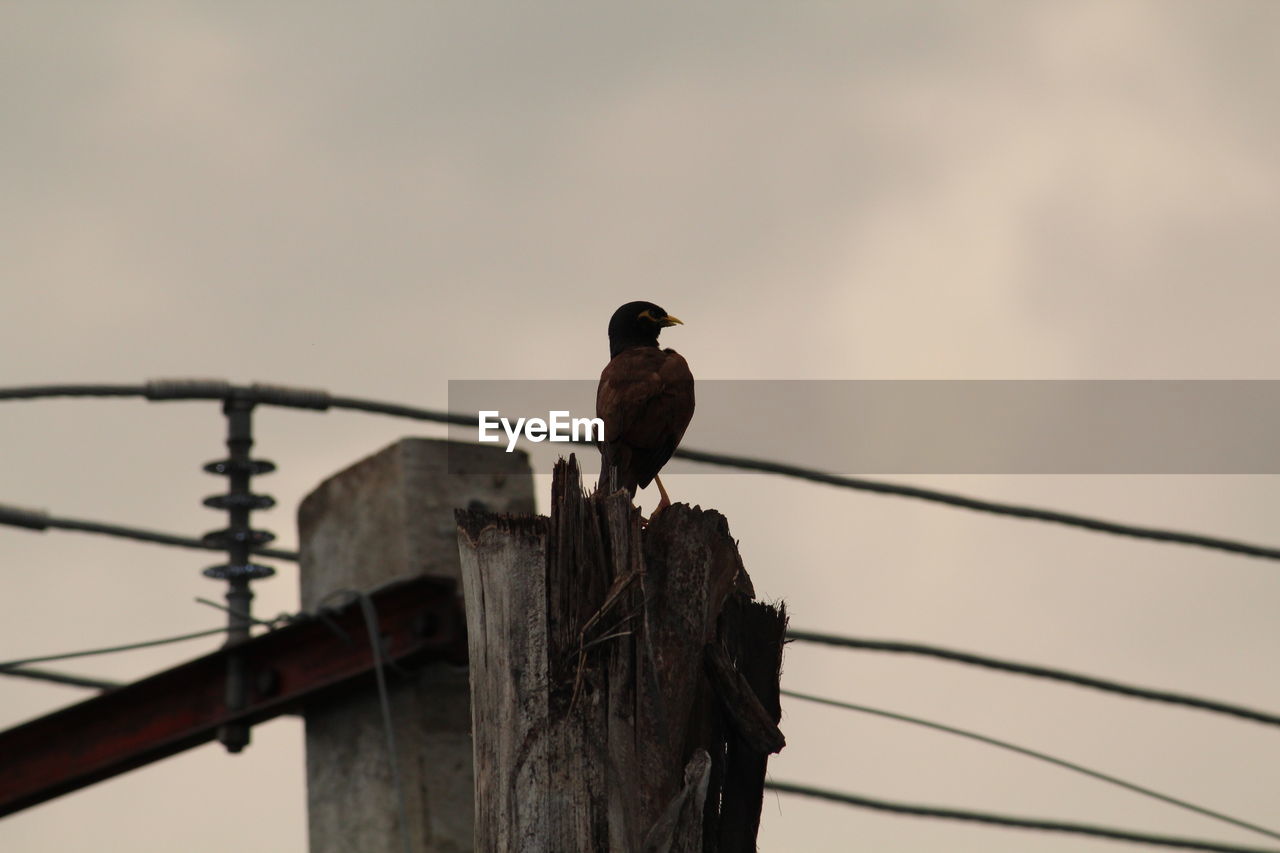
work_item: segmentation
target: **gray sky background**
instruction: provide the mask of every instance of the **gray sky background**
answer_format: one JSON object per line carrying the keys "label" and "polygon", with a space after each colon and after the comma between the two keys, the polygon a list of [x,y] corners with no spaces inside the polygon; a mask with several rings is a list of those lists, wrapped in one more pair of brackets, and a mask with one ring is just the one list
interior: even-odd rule
{"label": "gray sky background", "polygon": [[[609,5],[8,3],[0,11],[0,108],[5,118],[0,215],[2,385],[201,376],[324,387],[339,393],[443,407],[449,378],[592,378],[606,362],[605,322],[621,302],[650,298],[687,322],[663,335],[704,379],[1276,378],[1280,207],[1280,5],[1265,1],[968,2]],[[1262,561],[1117,539],[761,476],[672,476],[673,497],[724,511],[760,592],[787,601],[796,627],[948,645],[1280,709],[1274,670],[1280,569]],[[784,685],[934,718],[1046,750],[1258,822],[1273,818],[1280,779],[1280,735],[1263,727],[929,662],[791,646]],[[224,426],[214,403],[13,402],[0,407],[0,502],[193,534],[220,525],[199,500],[222,486],[199,466],[221,455]],[[0,821],[0,849],[11,851],[305,851],[301,724],[289,718],[260,726],[242,757],[210,745]],[[1262,844],[1261,839],[1015,756],[898,724],[788,703],[774,777],[883,797]],[[1,529],[0,659],[177,634],[222,622],[192,597],[221,595],[201,555],[85,536]],[[912,477],[911,482],[1144,523],[1275,542],[1275,477]],[[770,795],[761,834],[762,851],[1102,851],[1114,844],[911,819]],[[442,433],[378,417],[264,410],[257,417],[258,453],[282,466],[260,486],[282,502],[260,520],[293,546],[295,503],[324,477],[403,435]],[[65,669],[130,680],[216,646],[216,641],[70,663]],[[15,724],[81,697],[70,687],[0,681],[0,725]],[[256,585],[260,615],[297,608],[296,573]]]}

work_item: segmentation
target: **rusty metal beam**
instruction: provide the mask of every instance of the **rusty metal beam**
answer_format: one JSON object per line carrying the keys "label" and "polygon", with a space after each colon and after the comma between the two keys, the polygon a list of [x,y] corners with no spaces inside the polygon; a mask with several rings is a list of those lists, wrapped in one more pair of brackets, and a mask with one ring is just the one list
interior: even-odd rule
{"label": "rusty metal beam", "polygon": [[[357,600],[317,617],[310,617],[1,732],[0,737],[0,817],[212,740],[220,726],[230,723],[254,724],[362,685],[374,676],[369,633]],[[383,640],[385,662],[466,661],[465,621],[453,582],[420,578],[389,585],[370,594]],[[232,651],[245,662],[249,692],[247,706],[235,713],[226,708],[226,667]]]}

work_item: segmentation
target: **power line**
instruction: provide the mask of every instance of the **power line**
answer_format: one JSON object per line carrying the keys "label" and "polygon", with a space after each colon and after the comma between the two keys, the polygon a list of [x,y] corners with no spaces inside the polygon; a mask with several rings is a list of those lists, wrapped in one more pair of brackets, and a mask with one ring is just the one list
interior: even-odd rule
{"label": "power line", "polygon": [[1140,687],[1054,668],[1026,664],[929,645],[858,638],[798,630],[788,630],[787,637],[791,640],[878,651],[922,655],[1014,673],[1060,681],[1137,698],[1189,707],[1233,716],[1270,725],[1280,726],[1280,715],[1215,700],[1183,694]]}
{"label": "power line", "polygon": [[[678,448],[673,456],[693,462],[780,475],[849,489],[913,498],[986,513],[1052,523],[1128,537],[1186,545],[1280,561],[1280,548],[1186,532],[1122,524],[1088,516],[980,499],[916,486],[839,475],[805,467],[755,458]],[[0,401],[61,397],[141,397],[153,401],[236,399],[254,403],[318,410],[338,408],[454,425],[477,426],[476,416],[344,396],[334,396],[321,389],[300,389],[270,384],[236,385],[220,380],[152,380],[142,385],[104,385],[82,384],[32,386],[0,389]]]}
{"label": "power line", "polygon": [[258,618],[248,614],[240,613],[225,605],[197,596],[194,601],[203,605],[209,606],[229,614],[233,614],[252,624],[263,626],[272,629],[288,624],[299,618],[297,614],[281,613],[272,619],[266,620]]}
{"label": "power line", "polygon": [[[52,515],[45,511],[0,504],[0,524],[41,531],[55,529],[85,532],[172,546],[208,551],[223,549],[216,543],[206,542],[202,539],[123,525]],[[251,551],[255,554],[276,559],[298,561],[298,555],[295,551],[263,547],[252,547]]]}
{"label": "power line", "polygon": [[929,728],[981,742],[1053,764],[1211,818],[1280,840],[1280,834],[1267,828],[1195,804],[1063,759],[992,737],[929,720],[872,707],[784,689],[779,692],[783,695],[806,701],[883,717]]}
{"label": "power line", "polygon": [[677,449],[674,456],[692,461],[776,474],[851,489],[918,499],[991,514],[1053,523],[1121,536],[1193,546],[1280,561],[1280,549],[1217,537],[1171,530],[1122,524],[1088,516],[974,498],[962,495],[914,486],[845,476],[789,464],[693,450]]}
{"label": "power line", "polygon": [[229,630],[226,626],[207,630],[158,639],[102,648],[32,657],[0,662],[0,672],[11,671],[29,664],[122,652],[175,643],[225,633]]}
{"label": "power line", "polygon": [[146,396],[145,386],[136,385],[83,383],[16,387],[0,389],[0,400],[16,400],[61,397],[129,397]]}
{"label": "power line", "polygon": [[109,690],[121,686],[119,682],[40,669],[22,667],[18,668],[0,668],[0,675],[7,676],[19,677],[99,690]]}
{"label": "power line", "polygon": [[409,835],[409,822],[407,801],[398,759],[399,753],[396,742],[382,650],[382,634],[379,628],[376,609],[368,595],[362,591],[357,593],[368,634],[374,661],[380,709],[387,749],[387,760],[390,766],[397,799],[400,835],[404,853],[412,853],[412,846]]}
{"label": "power line", "polygon": [[[174,643],[228,632],[230,626],[165,638],[109,647],[22,659],[0,663],[0,676],[21,677],[101,690],[108,690],[123,686],[120,682],[33,668],[26,664],[128,651]],[[297,620],[300,615],[283,613],[268,621],[247,616],[250,622],[271,630]],[[225,611],[231,610],[220,603],[197,597],[194,601]],[[380,649],[375,649],[375,658],[380,660]],[[318,618],[326,618],[322,610]]]}
{"label": "power line", "polygon": [[[477,416],[449,412],[343,396],[330,397],[330,405],[337,408],[447,424],[475,427],[479,424]],[[589,442],[576,442],[583,445],[595,446]]]}
{"label": "power line", "polygon": [[959,820],[999,826],[1076,834],[1151,845],[1223,853],[1278,853],[1274,848],[1260,848],[1145,833],[1072,822],[1026,818],[967,810],[895,802],[786,782],[766,781],[765,787],[780,792],[815,798],[887,812],[915,816]]}

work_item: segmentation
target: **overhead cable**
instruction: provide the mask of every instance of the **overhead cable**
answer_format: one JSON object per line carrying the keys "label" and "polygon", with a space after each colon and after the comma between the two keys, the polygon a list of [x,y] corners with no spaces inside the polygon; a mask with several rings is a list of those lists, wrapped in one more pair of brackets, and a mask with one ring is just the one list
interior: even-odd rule
{"label": "overhead cable", "polygon": [[[200,538],[179,535],[124,525],[52,515],[46,511],[0,504],[0,524],[41,531],[52,529],[76,531],[199,550],[221,550],[220,543],[204,541]],[[298,555],[296,551],[257,546],[251,548],[252,553],[270,558],[297,561]]]}
{"label": "overhead cable", "polygon": [[886,710],[785,689],[780,691],[781,695],[805,701],[882,717],[921,726],[955,735],[1014,752],[1049,763],[1175,806],[1242,828],[1280,840],[1280,832],[1192,803],[1046,753],[1020,746],[1003,740],[945,724]]}
{"label": "overhead cable", "polygon": [[10,668],[0,668],[0,675],[24,678],[105,691],[121,686],[121,683],[102,679],[28,667],[12,667]]}
{"label": "overhead cable", "polygon": [[[904,484],[850,477],[787,463],[678,447],[673,456],[693,462],[785,476],[849,489],[907,497],[990,514],[1041,521],[1139,539],[1186,545],[1273,560],[1280,560],[1280,548],[1202,534],[1125,524],[1089,516],[983,499]],[[234,399],[255,403],[319,410],[339,408],[440,423],[477,427],[477,416],[344,396],[334,396],[325,391],[261,383],[245,386],[214,379],[156,379],[141,385],[109,385],[75,384],[0,388],[0,401],[62,397],[141,397],[153,401]]]}
{"label": "overhead cable", "polygon": [[1027,664],[925,644],[867,639],[800,630],[787,629],[787,640],[839,646],[859,649],[928,656],[1023,675],[1055,680],[1132,697],[1194,708],[1241,718],[1270,725],[1280,725],[1280,715],[1216,700],[1167,691],[1151,689],[1049,667]]}
{"label": "overhead cable", "polygon": [[163,638],[108,647],[24,658],[7,661],[0,661],[0,671],[14,670],[31,664],[129,651],[180,642],[225,633],[229,630],[226,626],[212,629]]}
{"label": "overhead cable", "polygon": [[1160,835],[1065,821],[1019,817],[961,809],[902,803],[793,783],[777,781],[765,781],[766,789],[903,815],[958,820],[997,826],[1082,835],[1157,846],[1224,853],[1280,853],[1274,848],[1258,848],[1172,836]]}

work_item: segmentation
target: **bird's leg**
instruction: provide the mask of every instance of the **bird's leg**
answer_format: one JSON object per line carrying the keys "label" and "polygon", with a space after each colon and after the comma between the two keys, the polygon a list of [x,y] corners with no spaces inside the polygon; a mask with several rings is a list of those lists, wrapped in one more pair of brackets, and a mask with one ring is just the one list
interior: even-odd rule
{"label": "bird's leg", "polygon": [[671,501],[659,478],[656,474],[652,481],[657,485],[660,495],[660,501],[648,518],[641,516],[640,521],[641,528],[645,528],[662,511],[671,505]]}
{"label": "bird's leg", "polygon": [[654,481],[659,490],[660,496],[660,501],[651,514],[651,519],[663,510],[671,505],[670,499],[659,477],[655,473]]}

